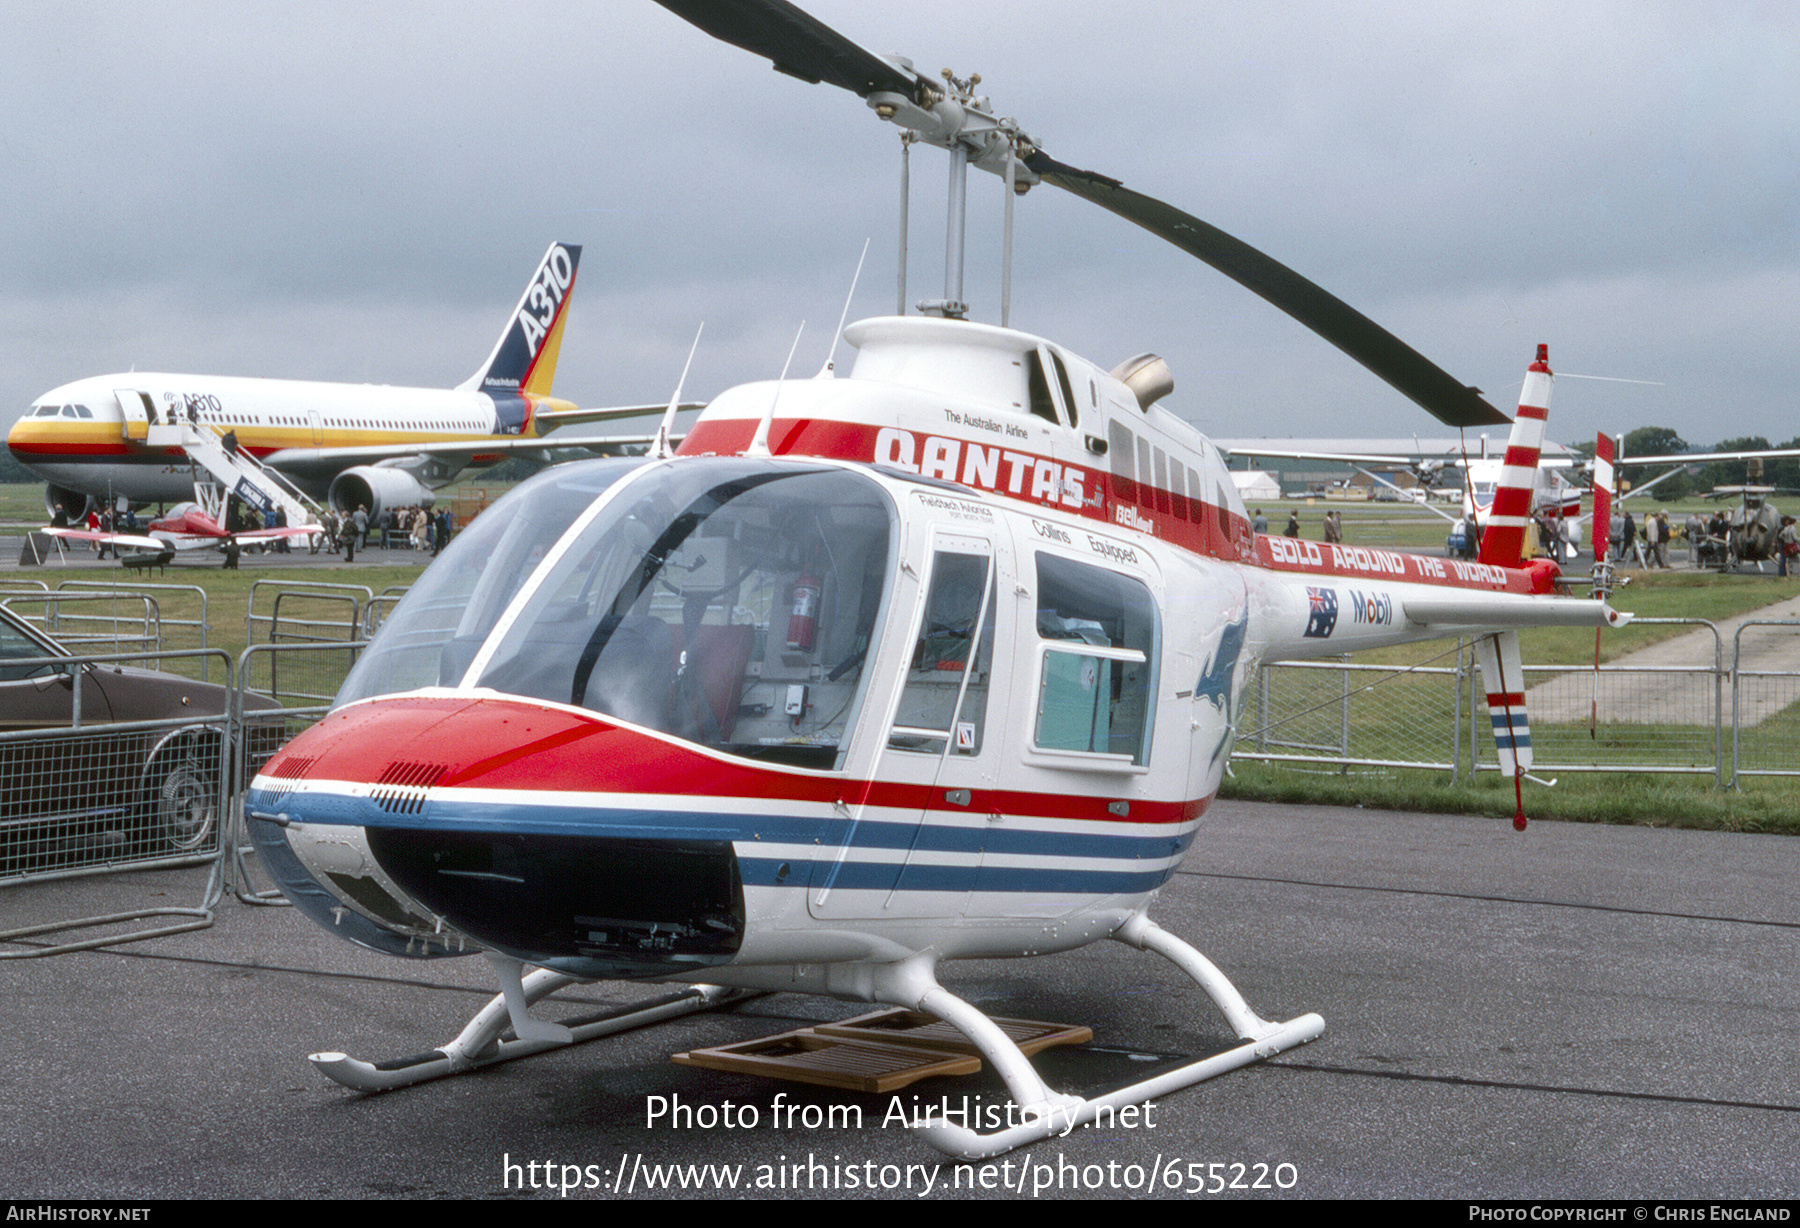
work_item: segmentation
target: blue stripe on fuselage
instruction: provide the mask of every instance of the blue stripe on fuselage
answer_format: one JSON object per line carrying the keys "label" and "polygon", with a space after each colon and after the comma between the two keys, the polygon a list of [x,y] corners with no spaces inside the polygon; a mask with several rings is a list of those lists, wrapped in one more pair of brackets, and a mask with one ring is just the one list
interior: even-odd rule
{"label": "blue stripe on fuselage", "polygon": [[[1196,832],[1194,824],[1172,829],[1128,824],[1117,834],[863,818],[854,822],[831,814],[813,817],[623,808],[600,811],[585,807],[481,802],[433,797],[415,813],[391,813],[370,797],[321,792],[293,793],[252,789],[246,802],[251,811],[283,811],[291,822],[372,828],[641,840],[728,841],[741,845],[740,864],[746,886],[803,886],[807,875],[792,875],[791,859],[759,855],[772,843],[811,845],[815,857],[844,858],[833,881],[834,888],[892,888],[903,863],[890,857],[862,862],[856,852],[965,855],[983,860],[960,865],[935,865],[909,857],[904,860],[904,890],[1114,893],[1147,891],[1165,882]],[[1068,868],[995,864],[997,858],[1076,857],[1088,863]],[[1143,868],[1128,868],[1131,862],[1157,863]]]}
{"label": "blue stripe on fuselage", "polygon": [[[1156,889],[1169,879],[1176,869],[1176,863],[1140,870],[1119,870],[1090,867],[1001,866],[993,864],[939,865],[909,861],[903,866],[892,861],[866,862],[846,860],[836,865],[830,888],[835,891],[863,890],[967,893],[972,891],[1082,895],[1138,894]],[[793,875],[791,863],[775,859],[749,858],[740,846],[739,871],[745,887],[807,887],[805,877]],[[788,866],[790,872],[783,876],[782,866]]]}

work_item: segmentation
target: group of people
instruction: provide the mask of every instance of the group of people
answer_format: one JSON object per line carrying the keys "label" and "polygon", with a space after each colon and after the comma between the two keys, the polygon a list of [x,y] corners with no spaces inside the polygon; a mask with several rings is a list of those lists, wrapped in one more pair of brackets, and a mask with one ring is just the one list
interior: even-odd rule
{"label": "group of people", "polygon": [[[1629,510],[1615,520],[1610,533],[1613,557],[1621,562],[1635,561],[1641,567],[1669,569],[1668,552],[1670,541],[1683,534],[1687,537],[1697,566],[1706,565],[1709,553],[1723,549],[1730,529],[1724,510],[1715,511],[1708,519],[1694,512],[1681,529],[1671,526],[1666,508],[1646,516],[1641,528]],[[1785,514],[1775,541],[1779,575],[1800,574],[1800,520]],[[1452,556],[1475,558],[1479,540],[1475,525],[1466,518],[1458,521],[1448,540]],[[1537,517],[1540,541],[1546,553],[1553,553],[1561,535],[1548,515]],[[1334,509],[1324,515],[1323,541],[1339,544],[1343,539],[1340,513]],[[1296,539],[1302,534],[1298,508],[1291,511],[1282,535]],[[1252,530],[1259,535],[1267,535],[1270,523],[1262,509],[1255,509]]]}
{"label": "group of people", "polygon": [[[1626,510],[1614,530],[1610,532],[1615,556],[1621,562],[1634,561],[1646,569],[1669,569],[1668,545],[1679,534],[1670,524],[1666,509],[1645,516],[1641,529],[1630,511]],[[1715,514],[1716,525],[1703,523],[1697,514],[1690,517],[1684,530],[1694,550],[1697,564],[1704,537],[1716,536],[1722,540],[1726,532],[1723,514]]]}
{"label": "group of people", "polygon": [[417,550],[428,550],[434,555],[440,552],[455,532],[455,517],[446,506],[433,513],[417,505],[391,510],[384,509],[377,518],[371,518],[366,505],[359,505],[354,512],[342,514],[328,508],[321,517],[322,534],[314,538],[313,554],[323,548],[343,551],[346,562],[353,562],[358,546],[366,548],[371,531],[378,534],[378,540],[384,547],[390,544],[390,533],[401,533],[406,547]]}
{"label": "group of people", "polygon": [[[1326,513],[1323,522],[1323,540],[1328,543],[1341,543],[1343,539],[1341,517],[1340,513],[1335,509]],[[1296,507],[1291,512],[1282,536],[1297,539],[1300,535],[1300,514]],[[1268,531],[1268,520],[1260,508],[1255,511],[1252,523],[1253,532],[1259,535],[1266,535]]]}
{"label": "group of people", "polygon": [[435,556],[448,540],[452,517],[447,509],[440,509],[435,515],[421,506],[412,506],[399,509],[390,514],[383,512],[383,520],[387,521],[383,534],[385,545],[388,529],[398,530],[405,534],[408,547],[415,550],[430,550]]}
{"label": "group of people", "polygon": [[[108,507],[99,510],[89,509],[84,526],[91,532],[112,533],[116,531],[134,533],[138,531],[139,523],[134,510],[128,509],[122,512],[115,512],[113,508]],[[98,558],[105,559],[110,551],[115,558],[119,557],[117,549],[104,542],[89,543],[90,550],[98,550]],[[52,524],[59,527],[66,527],[69,523],[68,513],[59,503],[53,515]]]}

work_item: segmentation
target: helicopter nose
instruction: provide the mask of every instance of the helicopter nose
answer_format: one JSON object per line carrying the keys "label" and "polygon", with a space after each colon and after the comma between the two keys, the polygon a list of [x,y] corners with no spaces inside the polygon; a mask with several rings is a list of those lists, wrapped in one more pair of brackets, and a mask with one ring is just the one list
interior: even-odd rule
{"label": "helicopter nose", "polygon": [[[289,745],[259,776],[247,802],[252,812],[285,824],[288,843],[303,860],[322,860],[328,845],[365,847],[373,868],[362,879],[391,883],[411,913],[438,917],[463,936],[524,961],[582,976],[654,976],[729,961],[740,945],[746,924],[742,882],[733,841],[690,812],[657,804],[671,792],[694,792],[701,775],[681,751],[636,730],[583,714],[494,697],[422,695],[374,701],[341,709]],[[359,888],[338,882],[351,908]]]}

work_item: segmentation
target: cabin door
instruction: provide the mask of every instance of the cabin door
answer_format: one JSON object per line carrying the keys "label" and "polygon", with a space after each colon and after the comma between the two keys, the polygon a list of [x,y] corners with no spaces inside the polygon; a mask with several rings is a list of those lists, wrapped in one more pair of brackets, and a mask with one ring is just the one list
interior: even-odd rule
{"label": "cabin door", "polygon": [[980,777],[995,756],[986,753],[988,693],[991,681],[997,596],[995,551],[987,535],[934,533],[912,625],[901,690],[874,768],[870,802],[850,818],[837,856],[816,863],[809,906],[816,917],[877,918],[957,915],[972,888],[982,852],[982,818],[971,803]]}

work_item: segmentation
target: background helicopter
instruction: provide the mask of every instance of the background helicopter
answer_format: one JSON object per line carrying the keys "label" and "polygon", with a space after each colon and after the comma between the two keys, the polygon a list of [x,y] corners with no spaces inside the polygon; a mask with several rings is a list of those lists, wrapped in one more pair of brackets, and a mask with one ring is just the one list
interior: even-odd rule
{"label": "background helicopter", "polygon": [[1779,488],[1758,483],[1763,474],[1762,457],[1746,459],[1746,484],[1714,486],[1709,497],[1722,500],[1737,497],[1738,503],[1728,510],[1705,518],[1705,538],[1694,545],[1698,565],[1716,567],[1723,572],[1735,571],[1741,563],[1754,563],[1761,571],[1765,562],[1776,561],[1781,548],[1778,538],[1782,525],[1782,513],[1769,499]]}
{"label": "background helicopter", "polygon": [[[1764,563],[1777,559],[1782,513],[1768,498],[1780,488],[1761,484],[1766,460],[1800,457],[1796,449],[1762,449],[1747,451],[1727,451],[1614,459],[1613,472],[1628,468],[1666,467],[1666,471],[1616,497],[1615,503],[1645,495],[1658,484],[1706,463],[1722,466],[1726,462],[1744,462],[1746,483],[1714,486],[1706,497],[1720,500],[1737,499],[1736,506],[1691,520],[1688,529],[1692,537],[1695,520],[1703,531],[1691,543],[1697,565],[1732,572],[1742,563],[1754,563],[1762,571]],[[1631,553],[1631,543],[1621,543],[1622,552]],[[1601,446],[1609,446],[1603,435]]]}
{"label": "background helicopter", "polygon": [[[1501,761],[1515,778],[1530,763],[1515,628],[1621,622],[1604,603],[1557,595],[1554,564],[1520,564],[1551,374],[1542,348],[1531,368],[1481,560],[1473,564],[1351,548],[1326,553],[1253,533],[1216,447],[1158,404],[1173,381],[1148,354],[1105,370],[1039,336],[965,321],[959,242],[947,243],[945,292],[919,315],[860,321],[844,334],[859,351],[851,376],[743,385],[713,400],[673,456],[566,467],[541,476],[477,520],[385,623],[328,717],[270,761],[246,800],[258,846],[296,903],[342,936],[391,953],[433,957],[481,948],[500,978],[502,997],[438,1055],[379,1067],[330,1053],[314,1059],[331,1076],[361,1089],[394,1086],[592,1034],[530,1016],[532,999],[570,980],[617,977],[823,993],[910,1007],[952,1023],[999,1072],[1026,1120],[988,1135],[938,1120],[924,1128],[932,1144],[965,1158],[994,1154],[1312,1039],[1324,1025],[1316,1015],[1264,1022],[1202,954],[1152,923],[1147,910],[1193,839],[1222,776],[1240,698],[1255,663],[1476,632]],[[937,83],[854,45],[788,3],[668,4],[706,30],[767,56],[789,74],[842,86],[952,158],[951,236],[958,236],[966,165],[1066,189],[1168,239],[1293,314],[1444,420],[1460,426],[1505,421],[1489,404],[1363,316],[1270,258],[1168,205],[1057,161],[953,74]],[[1098,1098],[1051,1091],[1002,1027],[937,982],[939,960],[1051,953],[1104,938],[1163,954],[1210,996],[1242,1040],[1236,1048]],[[494,1047],[509,1021],[518,1045]]]}

